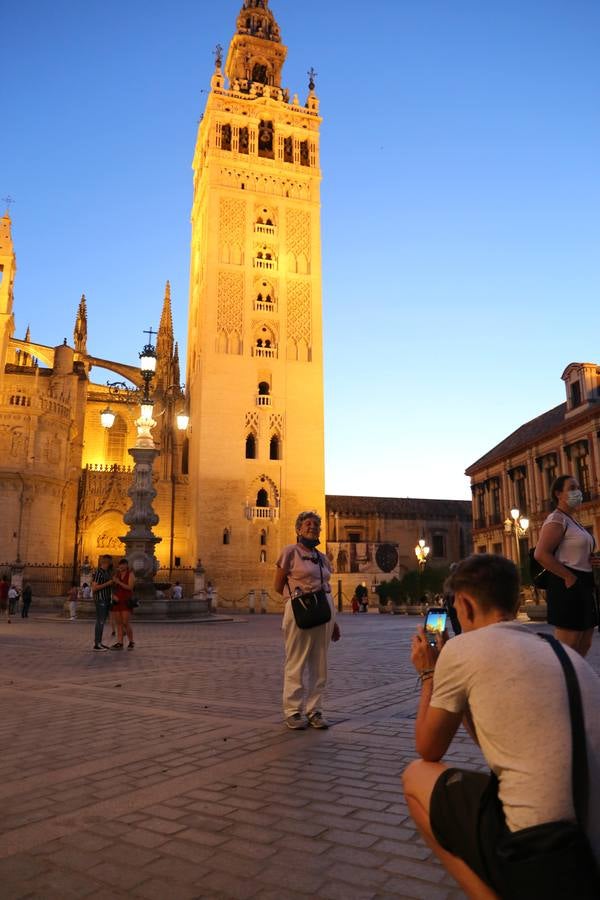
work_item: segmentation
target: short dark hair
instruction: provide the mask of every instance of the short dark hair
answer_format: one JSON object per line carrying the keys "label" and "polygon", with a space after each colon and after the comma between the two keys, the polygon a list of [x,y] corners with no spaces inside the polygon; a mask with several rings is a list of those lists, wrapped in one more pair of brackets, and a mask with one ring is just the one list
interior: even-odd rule
{"label": "short dark hair", "polygon": [[473,596],[486,611],[496,609],[504,613],[515,614],[519,606],[520,580],[518,570],[514,563],[500,554],[473,554],[461,561],[446,581],[445,588],[449,593],[463,592]]}
{"label": "short dark hair", "polygon": [[562,492],[565,484],[568,479],[575,477],[568,474],[560,474],[553,482],[551,488],[551,497],[550,499],[553,506],[556,507],[557,505],[557,500],[556,495]]}

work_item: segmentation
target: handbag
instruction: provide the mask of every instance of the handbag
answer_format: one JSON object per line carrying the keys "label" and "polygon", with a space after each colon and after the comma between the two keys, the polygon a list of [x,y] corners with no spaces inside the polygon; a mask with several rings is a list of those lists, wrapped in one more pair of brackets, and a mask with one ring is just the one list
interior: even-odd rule
{"label": "handbag", "polygon": [[298,627],[303,630],[310,629],[325,624],[331,620],[331,609],[325,589],[324,591],[323,570],[321,558],[317,551],[321,582],[321,588],[316,591],[296,595],[292,595],[289,583],[286,579],[295,621]]}
{"label": "handbag", "polygon": [[138,599],[133,596],[131,596],[127,601],[127,609],[132,610],[140,606]]}
{"label": "handbag", "polygon": [[570,711],[572,743],[572,785],[576,822],[564,820],[546,823],[510,833],[505,826],[505,833],[496,846],[500,895],[507,900],[597,900],[600,895],[600,872],[584,829],[587,817],[588,795],[588,766],[582,701],[577,677],[571,661],[560,642],[550,635],[539,634],[549,643],[559,659],[565,675]]}

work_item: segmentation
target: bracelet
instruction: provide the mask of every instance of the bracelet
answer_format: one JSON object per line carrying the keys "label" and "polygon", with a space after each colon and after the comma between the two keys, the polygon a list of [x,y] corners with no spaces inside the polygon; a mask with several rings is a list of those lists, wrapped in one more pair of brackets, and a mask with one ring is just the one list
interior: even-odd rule
{"label": "bracelet", "polygon": [[433,678],[434,671],[433,669],[429,669],[422,672],[418,673],[418,678],[416,679],[420,682],[421,686],[425,683],[424,682]]}

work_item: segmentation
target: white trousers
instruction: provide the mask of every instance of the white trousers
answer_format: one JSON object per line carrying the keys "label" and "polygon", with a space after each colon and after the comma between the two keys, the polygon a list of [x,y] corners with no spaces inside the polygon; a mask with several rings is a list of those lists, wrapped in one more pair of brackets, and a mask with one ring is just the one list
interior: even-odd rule
{"label": "white trousers", "polygon": [[[299,629],[295,621],[290,601],[286,601],[282,625],[285,647],[285,661],[283,695],[283,707],[285,718],[304,710],[308,716],[318,710],[322,710],[322,697],[327,681],[327,658],[335,617],[335,610],[329,596],[332,613],[331,620],[326,624],[310,629]],[[303,686],[303,678],[306,683],[306,692]]]}

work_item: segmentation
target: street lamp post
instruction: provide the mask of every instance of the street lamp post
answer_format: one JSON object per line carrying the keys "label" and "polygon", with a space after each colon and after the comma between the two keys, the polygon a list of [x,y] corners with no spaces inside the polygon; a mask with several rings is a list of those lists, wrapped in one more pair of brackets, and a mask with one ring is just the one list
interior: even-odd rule
{"label": "street lamp post", "polygon": [[430,552],[430,548],[426,544],[426,540],[420,538],[414,550],[417,559],[418,567],[418,591],[421,595],[421,580],[427,561],[428,556]]}
{"label": "street lamp post", "polygon": [[526,516],[522,516],[519,509],[515,507],[510,510],[510,517],[506,518],[504,525],[505,533],[514,535],[515,543],[516,564],[519,569],[521,564],[520,555],[520,540],[527,532],[529,525],[529,520]]}
{"label": "street lamp post", "polygon": [[[117,396],[128,398],[140,405],[140,415],[135,422],[137,432],[135,446],[128,451],[134,461],[132,482],[128,491],[132,503],[124,516],[124,523],[130,527],[128,533],[120,538],[125,547],[125,552],[136,579],[136,594],[141,601],[153,601],[156,597],[156,588],[153,580],[159,566],[155,554],[155,547],[162,539],[154,534],[152,530],[160,520],[152,506],[157,493],[153,483],[153,463],[159,454],[151,433],[156,423],[153,417],[154,404],[150,391],[156,368],[157,360],[155,348],[152,343],[153,329],[148,330],[149,339],[140,354],[140,369],[143,385],[142,389],[128,388],[123,382],[109,383],[109,391]],[[102,427],[111,428],[116,417],[109,406],[100,413]]]}

